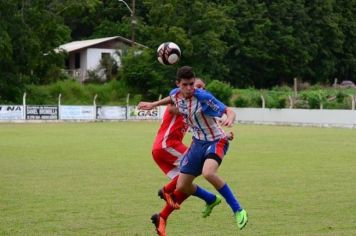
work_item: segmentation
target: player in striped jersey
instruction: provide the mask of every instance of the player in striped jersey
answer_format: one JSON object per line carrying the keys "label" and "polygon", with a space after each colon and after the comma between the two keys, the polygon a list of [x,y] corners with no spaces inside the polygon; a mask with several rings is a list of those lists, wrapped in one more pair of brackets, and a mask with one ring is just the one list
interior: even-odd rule
{"label": "player in striped jersey", "polygon": [[207,181],[210,182],[225,199],[231,208],[233,212],[239,229],[242,229],[248,222],[247,213],[240,205],[237,199],[226,182],[221,177],[217,175],[217,171],[228,149],[229,143],[225,133],[219,124],[215,117],[220,117],[226,113],[226,119],[221,122],[221,125],[230,127],[234,123],[235,117],[233,110],[222,103],[211,94],[205,91],[196,89],[194,87],[195,76],[192,67],[184,66],[179,69],[177,73],[176,83],[178,88],[171,91],[170,96],[157,102],[141,104],[141,108],[147,109],[151,109],[156,106],[172,103],[176,105],[193,132],[193,141],[188,151],[184,156],[180,164],[180,172],[177,184],[177,188],[172,195],[179,195],[183,193],[189,195],[203,196],[205,193],[201,192],[193,182],[196,177],[202,174]]}
{"label": "player in striped jersey", "polygon": [[[179,204],[187,198],[187,194],[181,194],[172,199],[172,194],[176,188],[176,185],[179,173],[179,164],[184,154],[188,148],[183,142],[183,138],[189,127],[187,125],[176,107],[172,105],[168,105],[163,115],[162,121],[154,142],[152,149],[152,155],[154,160],[159,167],[171,181],[164,186],[158,193],[159,196],[166,201],[166,205],[159,214],[156,214],[151,217],[152,222],[155,225],[158,235],[165,236],[165,228],[166,222],[169,216],[175,209],[179,209]],[[203,213],[203,217],[207,217],[215,206],[221,202],[221,197],[210,193],[199,187],[198,188],[206,194],[202,196],[198,196],[206,202],[206,209]],[[201,79],[195,79],[195,87],[200,88],[204,88],[205,84]]]}

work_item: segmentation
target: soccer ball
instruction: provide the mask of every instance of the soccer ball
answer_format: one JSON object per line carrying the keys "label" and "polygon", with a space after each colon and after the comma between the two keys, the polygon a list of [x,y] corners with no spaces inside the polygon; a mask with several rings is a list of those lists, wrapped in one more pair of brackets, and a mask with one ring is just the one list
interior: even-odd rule
{"label": "soccer ball", "polygon": [[157,58],[160,63],[164,65],[171,65],[177,63],[179,60],[181,55],[181,51],[178,45],[172,42],[165,42],[160,45],[157,50]]}

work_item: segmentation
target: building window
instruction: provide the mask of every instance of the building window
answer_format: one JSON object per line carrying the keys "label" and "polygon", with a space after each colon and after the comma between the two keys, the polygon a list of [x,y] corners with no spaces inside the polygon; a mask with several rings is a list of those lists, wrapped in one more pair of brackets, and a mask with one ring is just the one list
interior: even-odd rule
{"label": "building window", "polygon": [[111,57],[110,53],[101,53],[101,59],[104,60],[110,59],[110,55]]}
{"label": "building window", "polygon": [[70,63],[69,58],[66,58],[65,61],[65,68],[68,69],[70,68]]}

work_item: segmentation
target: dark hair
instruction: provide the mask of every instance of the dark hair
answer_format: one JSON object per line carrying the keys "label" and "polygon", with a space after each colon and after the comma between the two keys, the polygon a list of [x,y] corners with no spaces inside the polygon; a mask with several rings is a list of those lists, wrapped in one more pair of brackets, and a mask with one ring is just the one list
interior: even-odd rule
{"label": "dark hair", "polygon": [[179,83],[181,80],[182,79],[190,79],[195,77],[195,75],[192,67],[188,66],[184,66],[180,68],[179,68],[177,72],[176,79]]}

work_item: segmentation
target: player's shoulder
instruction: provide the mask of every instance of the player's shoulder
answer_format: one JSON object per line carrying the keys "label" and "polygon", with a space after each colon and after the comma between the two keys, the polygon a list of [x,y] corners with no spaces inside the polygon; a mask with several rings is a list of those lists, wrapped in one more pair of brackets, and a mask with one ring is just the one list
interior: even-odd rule
{"label": "player's shoulder", "polygon": [[206,100],[211,98],[214,96],[211,93],[205,90],[201,89],[195,89],[194,95],[199,99],[197,100]]}
{"label": "player's shoulder", "polygon": [[175,88],[171,90],[169,94],[171,96],[173,96],[179,93],[180,89],[179,88]]}

